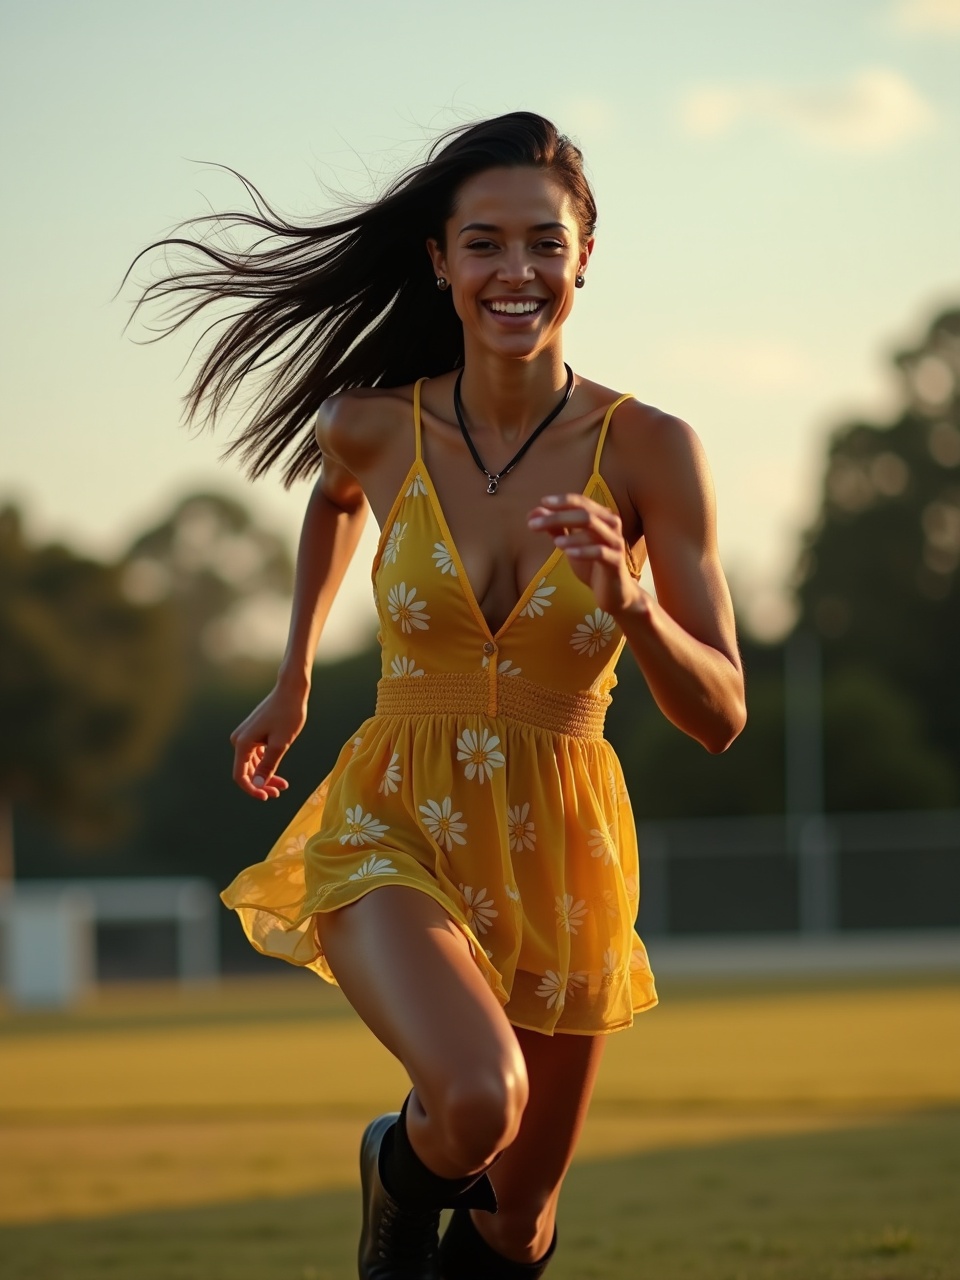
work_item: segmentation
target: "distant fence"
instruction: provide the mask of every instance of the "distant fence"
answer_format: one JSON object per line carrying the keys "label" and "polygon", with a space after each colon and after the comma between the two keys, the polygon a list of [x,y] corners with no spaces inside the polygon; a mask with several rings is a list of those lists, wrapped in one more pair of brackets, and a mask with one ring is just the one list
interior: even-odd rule
{"label": "distant fence", "polygon": [[680,934],[793,931],[813,935],[860,929],[939,928],[960,926],[960,810],[709,819],[642,823],[638,827],[641,856],[641,906],[638,925],[643,934]]}

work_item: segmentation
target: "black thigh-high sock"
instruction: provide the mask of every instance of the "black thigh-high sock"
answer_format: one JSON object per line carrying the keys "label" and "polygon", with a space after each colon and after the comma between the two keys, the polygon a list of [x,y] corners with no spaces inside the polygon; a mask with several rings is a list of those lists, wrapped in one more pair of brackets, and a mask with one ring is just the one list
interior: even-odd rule
{"label": "black thigh-high sock", "polygon": [[406,1117],[409,1095],[404,1102],[397,1122],[384,1136],[379,1159],[379,1172],[384,1187],[398,1204],[409,1207],[442,1208],[466,1204],[492,1212],[496,1212],[496,1196],[484,1172],[457,1179],[447,1179],[436,1174],[425,1165],[413,1148],[406,1129]]}

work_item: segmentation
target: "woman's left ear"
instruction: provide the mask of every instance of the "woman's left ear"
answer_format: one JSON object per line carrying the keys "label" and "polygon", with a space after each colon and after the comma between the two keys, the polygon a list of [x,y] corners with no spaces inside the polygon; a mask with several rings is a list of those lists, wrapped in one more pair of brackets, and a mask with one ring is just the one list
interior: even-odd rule
{"label": "woman's left ear", "polygon": [[584,274],[595,243],[592,237],[581,246],[578,263],[578,270],[575,281],[577,288],[582,288],[584,284]]}

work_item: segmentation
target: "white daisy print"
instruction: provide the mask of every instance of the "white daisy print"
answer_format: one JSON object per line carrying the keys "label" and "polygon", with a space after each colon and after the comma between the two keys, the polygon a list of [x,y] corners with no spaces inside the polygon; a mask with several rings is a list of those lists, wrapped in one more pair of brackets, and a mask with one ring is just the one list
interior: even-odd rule
{"label": "white daisy print", "polygon": [[566,995],[568,999],[574,997],[578,988],[582,988],[587,983],[587,974],[582,972],[573,972],[568,975],[566,986]]}
{"label": "white daisy print", "polygon": [[329,783],[326,779],[311,795],[308,802],[313,806],[318,806],[323,804],[326,798],[329,787]]}
{"label": "white daisy print", "polygon": [[615,918],[619,916],[620,912],[618,899],[614,890],[609,888],[603,889],[602,898],[603,904],[608,916]]}
{"label": "white daisy print", "polygon": [[552,970],[547,970],[540,982],[535,994],[547,1000],[547,1009],[556,1007],[559,1012],[563,1009],[565,1001],[565,989],[566,985],[560,974]]}
{"label": "white daisy print", "polygon": [[434,543],[434,549],[432,553],[432,558],[440,572],[444,574],[449,574],[453,577],[458,577],[457,569],[455,564],[445,542],[439,541]]}
{"label": "white daisy print", "polygon": [[587,914],[587,905],[584,899],[574,901],[572,894],[566,894],[562,897],[558,895],[555,900],[558,924],[569,933],[577,934],[580,926]]}
{"label": "white daisy print", "polygon": [[352,880],[360,880],[371,876],[389,874],[398,874],[397,868],[393,866],[391,859],[370,855],[361,865],[356,872],[352,873],[347,879]]}
{"label": "white daisy print", "polygon": [[613,808],[616,809],[619,801],[619,790],[614,768],[609,767],[607,771],[607,779],[608,791]]}
{"label": "white daisy print", "polygon": [[405,497],[412,497],[425,496],[427,491],[422,477],[418,471],[411,481],[405,492]]}
{"label": "white daisy print", "polygon": [[392,678],[411,677],[420,677],[424,675],[424,670],[416,665],[415,660],[399,654],[392,659],[390,669]]}
{"label": "white daisy print", "polygon": [[500,744],[499,736],[490,734],[485,727],[478,732],[467,728],[457,740],[458,760],[465,761],[464,771],[467,779],[473,779],[476,775],[481,785],[486,777],[492,777],[494,768],[502,767],[505,763],[505,757],[498,748]]}
{"label": "white daisy print", "polygon": [[646,967],[645,957],[643,952],[640,948],[636,948],[631,952],[630,967],[631,972],[638,972],[642,970]]}
{"label": "white daisy print", "polygon": [[[521,674],[521,668],[513,666],[510,659],[504,659],[498,665],[497,670],[499,675],[514,676]],[[489,666],[489,657],[485,654],[481,664],[484,669]]]}
{"label": "white daisy print", "polygon": [[347,832],[340,837],[340,844],[350,843],[356,846],[362,846],[376,841],[389,829],[387,825],[376,820],[372,814],[364,814],[362,805],[359,804],[346,810]]}
{"label": "white daisy print", "polygon": [[419,809],[423,817],[423,824],[437,843],[450,852],[454,843],[462,845],[466,844],[466,840],[460,833],[467,829],[467,824],[461,821],[462,811],[452,812],[452,798],[448,795],[440,802],[429,799],[425,805],[420,805]]}
{"label": "white daisy print", "polygon": [[536,841],[535,823],[528,819],[530,806],[528,802],[520,806],[508,807],[508,827],[510,848],[512,852],[521,852],[525,849],[532,849]]}
{"label": "white daisy print", "polygon": [[384,553],[384,561],[388,564],[394,564],[398,557],[401,542],[406,533],[407,523],[395,522],[387,541]]}
{"label": "white daisy print", "polygon": [[558,1012],[563,1010],[567,998],[572,998],[578,989],[586,983],[586,975],[582,973],[571,973],[566,980],[556,971],[548,969],[540,982],[535,994],[546,999],[548,1008],[556,1008]]}
{"label": "white daisy print", "polygon": [[425,630],[429,628],[430,615],[424,612],[426,608],[426,601],[416,599],[416,588],[412,587],[408,589],[404,581],[393,586],[388,593],[388,610],[393,621],[398,623],[403,633],[410,634],[414,628]]}
{"label": "white daisy print", "polygon": [[603,858],[603,865],[609,865],[616,860],[616,849],[608,831],[594,828],[590,831],[588,841],[590,851],[592,858]]}
{"label": "white daisy print", "polygon": [[542,616],[546,609],[551,606],[552,602],[549,597],[556,591],[556,586],[545,586],[546,577],[542,577],[527,603],[520,612],[520,616],[524,616],[532,618],[536,616]]}
{"label": "white daisy print", "polygon": [[611,615],[597,607],[592,614],[585,615],[584,621],[578,624],[570,640],[571,645],[579,653],[592,656],[609,643],[615,627],[615,622]]}
{"label": "white daisy print", "polygon": [[624,886],[629,900],[634,901],[639,898],[639,882],[636,875],[629,875],[624,878]]}
{"label": "white daisy print", "polygon": [[505,884],[504,888],[507,898],[515,903],[519,903],[521,900],[521,896],[519,891],[515,885],[511,884]]}
{"label": "white daisy print", "polygon": [[619,952],[612,948],[607,948],[604,953],[602,963],[601,976],[603,981],[603,985],[610,985],[610,982],[620,968],[620,956]]}
{"label": "white daisy print", "polygon": [[363,740],[362,736],[356,736],[352,741],[352,754],[355,755],[362,744]]}
{"label": "white daisy print", "polygon": [[493,904],[493,899],[486,897],[486,888],[474,889],[470,886],[460,884],[459,889],[464,901],[464,910],[468,922],[475,931],[480,934],[486,933],[494,920],[499,914]]}
{"label": "white daisy print", "polygon": [[396,792],[402,779],[399,764],[399,754],[394,752],[391,760],[384,771],[381,781],[378,788],[379,792],[384,795],[391,794]]}
{"label": "white daisy print", "polygon": [[285,848],[285,853],[296,853],[304,850],[307,839],[305,832],[298,835],[288,838]]}

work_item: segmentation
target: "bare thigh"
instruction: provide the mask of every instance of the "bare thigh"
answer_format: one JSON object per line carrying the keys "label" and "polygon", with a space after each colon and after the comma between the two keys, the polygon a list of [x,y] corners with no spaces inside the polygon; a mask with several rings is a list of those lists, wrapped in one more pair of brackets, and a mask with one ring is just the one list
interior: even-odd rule
{"label": "bare thigh", "polygon": [[412,1145],[426,1164],[443,1177],[458,1177],[483,1167],[515,1139],[527,1097],[526,1065],[515,1032],[472,957],[465,935],[437,902],[417,889],[389,885],[372,891],[348,906],[315,916],[318,937],[337,981],[359,1016],[408,1072],[414,1088],[406,1119]]}
{"label": "bare thigh", "polygon": [[498,1215],[474,1214],[475,1224],[488,1243],[499,1253],[520,1263],[541,1259],[552,1239],[560,1190],[585,1120],[605,1045],[605,1037],[557,1034],[551,1037],[531,1031],[515,1029],[527,1065],[530,1093],[516,1139],[490,1173],[500,1204]]}

